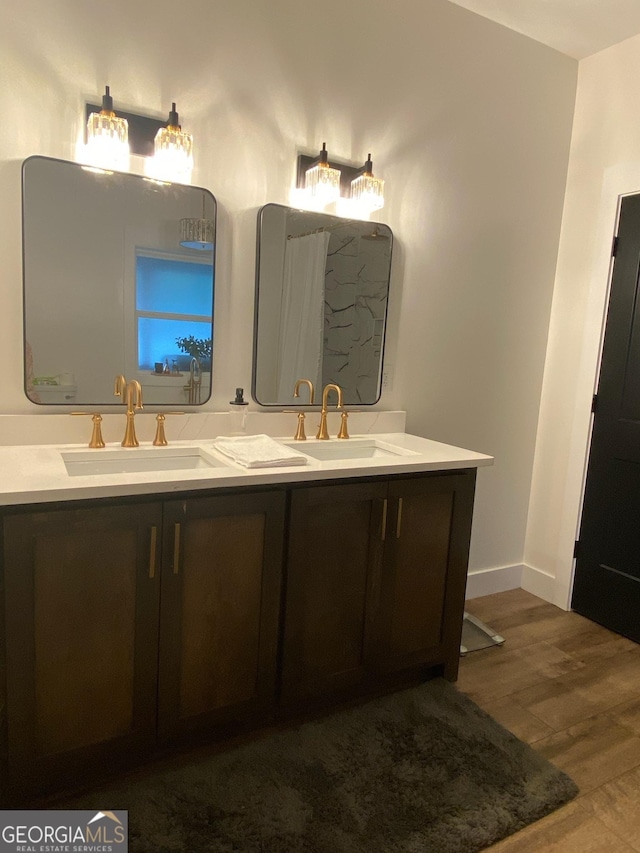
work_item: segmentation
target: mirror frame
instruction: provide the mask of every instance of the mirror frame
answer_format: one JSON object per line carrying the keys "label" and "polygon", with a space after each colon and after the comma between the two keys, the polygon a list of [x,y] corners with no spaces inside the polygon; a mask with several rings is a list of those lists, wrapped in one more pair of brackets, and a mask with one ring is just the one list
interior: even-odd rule
{"label": "mirror frame", "polygon": [[[28,307],[27,294],[27,242],[25,221],[26,217],[26,167],[30,161],[46,161],[86,169],[81,163],[42,155],[32,155],[24,160],[21,166],[21,174],[22,276],[23,320],[22,324],[23,342],[23,390],[28,401],[33,405],[51,409],[58,407],[93,411],[121,406],[122,402],[114,396],[112,400],[100,402],[86,402],[76,399],[69,401],[45,402],[33,399],[29,394],[29,363],[30,357],[27,334]],[[212,217],[214,224],[214,243],[210,254],[212,271],[211,334],[212,350],[215,331],[215,315],[216,273],[218,201],[208,188],[174,182],[166,185],[203,192],[213,206]],[[159,409],[193,409],[205,405],[213,396],[213,370],[214,356],[212,351],[211,359],[210,380],[208,387],[203,384],[203,393],[207,395],[198,403],[181,402],[145,401],[145,407],[152,411]],[[109,171],[105,174],[112,174],[138,181],[146,181],[143,176],[128,172]],[[159,254],[167,251],[159,248]],[[130,378],[138,378],[139,368],[135,377]],[[186,253],[183,259],[188,260]],[[59,384],[60,389],[66,387]],[[184,378],[188,379],[188,372]],[[37,393],[38,386],[34,388]]]}
{"label": "mirror frame", "polygon": [[[382,380],[387,329],[393,255],[394,234],[386,223],[367,220],[352,219],[322,212],[310,211],[276,203],[268,203],[259,208],[257,216],[256,255],[254,302],[254,320],[252,366],[251,397],[260,407],[275,409],[291,408],[292,404],[306,409],[320,409],[321,400],[312,406],[308,403],[266,403],[258,399],[257,392],[258,335],[260,312],[260,282],[261,236],[263,217],[266,209],[274,207],[302,214],[308,214],[319,220],[324,218],[334,224],[341,219],[345,224],[356,223],[375,229],[381,227],[388,231],[391,242],[389,253],[389,270],[381,339],[380,344],[380,359],[378,372],[377,398],[370,402],[351,401],[344,403],[345,407],[375,406],[382,397]],[[321,398],[322,389],[316,389],[316,396]]]}

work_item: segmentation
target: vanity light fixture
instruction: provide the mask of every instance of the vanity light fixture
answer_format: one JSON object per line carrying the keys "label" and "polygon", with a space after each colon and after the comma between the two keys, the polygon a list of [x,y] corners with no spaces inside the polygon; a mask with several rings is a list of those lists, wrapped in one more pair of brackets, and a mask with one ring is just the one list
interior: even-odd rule
{"label": "vanity light fixture", "polygon": [[214,246],[214,236],[213,221],[208,219],[186,218],[180,219],[180,228],[181,232],[180,241],[180,245],[186,248],[204,251],[212,251]]}
{"label": "vanity light fixture", "polygon": [[182,183],[190,183],[193,169],[193,139],[192,135],[182,130],[174,101],[166,126],[159,129],[155,137],[153,158],[149,162],[148,176],[163,181],[176,181]]}
{"label": "vanity light fixture", "polygon": [[328,154],[325,143],[324,142],[318,158],[307,169],[305,173],[305,190],[308,198],[319,205],[324,206],[338,199],[340,195],[340,170],[331,166],[328,161]]}
{"label": "vanity light fixture", "polygon": [[[121,110],[115,114],[108,86],[101,107],[94,104],[86,103],[87,133],[87,143],[79,153],[78,159],[89,166],[106,170],[129,171],[129,154],[138,155],[145,158],[145,172],[150,179],[160,182],[171,182],[190,183],[193,166],[193,136],[182,130],[174,102],[167,121]],[[115,137],[126,142],[128,130],[128,145],[118,150],[122,153],[117,157],[105,153],[109,139]]]}
{"label": "vanity light fixture", "polygon": [[205,195],[203,191],[202,196],[202,218],[182,218],[180,221],[180,245],[186,248],[202,251],[212,251],[214,247],[214,220],[206,218],[205,201]]}
{"label": "vanity light fixture", "polygon": [[87,124],[87,141],[85,149],[85,155],[88,165],[98,168],[110,170],[114,169],[124,171],[128,170],[129,161],[128,124],[126,119],[115,115],[109,86],[106,86],[102,101],[102,108],[97,112],[91,112],[88,117]]}
{"label": "vanity light fixture", "polygon": [[373,175],[373,166],[370,153],[363,166],[358,167],[334,160],[334,166],[329,166],[327,159],[326,144],[324,143],[319,158],[314,159],[307,155],[299,154],[297,166],[297,188],[294,199],[302,206],[321,210],[330,203],[337,202],[337,212],[342,215],[363,219],[367,219],[370,213],[383,207],[384,203],[384,180]]}
{"label": "vanity light fixture", "polygon": [[365,215],[384,207],[384,180],[373,176],[373,167],[371,159],[371,154],[369,153],[361,174],[351,181],[351,198],[353,205],[357,206]]}

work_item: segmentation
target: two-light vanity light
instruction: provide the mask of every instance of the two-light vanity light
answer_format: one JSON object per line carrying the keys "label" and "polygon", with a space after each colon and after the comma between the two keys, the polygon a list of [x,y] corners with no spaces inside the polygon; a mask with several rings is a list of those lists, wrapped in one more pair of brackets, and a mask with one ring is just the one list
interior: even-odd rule
{"label": "two-light vanity light", "polygon": [[317,159],[300,154],[298,158],[297,187],[298,199],[317,209],[321,209],[335,202],[341,212],[357,217],[365,217],[384,206],[384,180],[373,176],[373,166],[370,153],[363,167],[355,167],[340,162],[340,169],[329,163],[325,142]]}
{"label": "two-light vanity light", "polygon": [[190,183],[193,166],[193,136],[182,130],[174,102],[167,123],[147,117],[125,112],[114,113],[113,102],[107,85],[100,110],[97,105],[87,104],[87,140],[83,156],[88,165],[105,170],[129,171],[129,153],[140,154],[146,158],[146,175],[154,180]]}

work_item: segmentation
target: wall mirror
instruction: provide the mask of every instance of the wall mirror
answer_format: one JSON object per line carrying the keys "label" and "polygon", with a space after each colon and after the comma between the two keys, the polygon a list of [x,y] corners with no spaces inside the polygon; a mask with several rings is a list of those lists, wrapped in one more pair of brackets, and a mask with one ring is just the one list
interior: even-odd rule
{"label": "wall mirror", "polygon": [[216,201],[208,190],[184,185],[158,183],[130,174],[92,170],[75,163],[36,156],[25,160],[22,173],[25,364],[25,390],[32,403],[103,407],[121,402],[113,394],[116,374],[140,381],[145,405],[184,406],[204,403],[211,395]]}
{"label": "wall mirror", "polygon": [[308,402],[306,395],[294,401],[293,390],[297,378],[311,379],[319,394],[326,383],[331,382],[341,385],[345,405],[368,405],[376,403],[380,397],[382,367],[393,239],[390,228],[383,224],[293,209],[275,204],[267,204],[258,213],[258,234],[252,396],[262,406],[282,406]]}

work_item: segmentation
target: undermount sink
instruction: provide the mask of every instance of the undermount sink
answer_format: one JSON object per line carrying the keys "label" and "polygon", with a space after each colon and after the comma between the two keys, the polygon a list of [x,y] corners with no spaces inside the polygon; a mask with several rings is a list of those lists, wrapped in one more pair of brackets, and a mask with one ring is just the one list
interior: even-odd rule
{"label": "undermount sink", "polygon": [[180,470],[206,469],[216,467],[226,467],[226,463],[198,447],[177,447],[159,448],[154,447],[116,450],[101,450],[60,452],[68,474],[74,476],[145,472]]}
{"label": "undermount sink", "polygon": [[374,439],[335,439],[327,441],[319,441],[313,443],[301,442],[287,442],[287,446],[320,461],[333,461],[355,459],[403,457],[417,455],[412,451]]}

